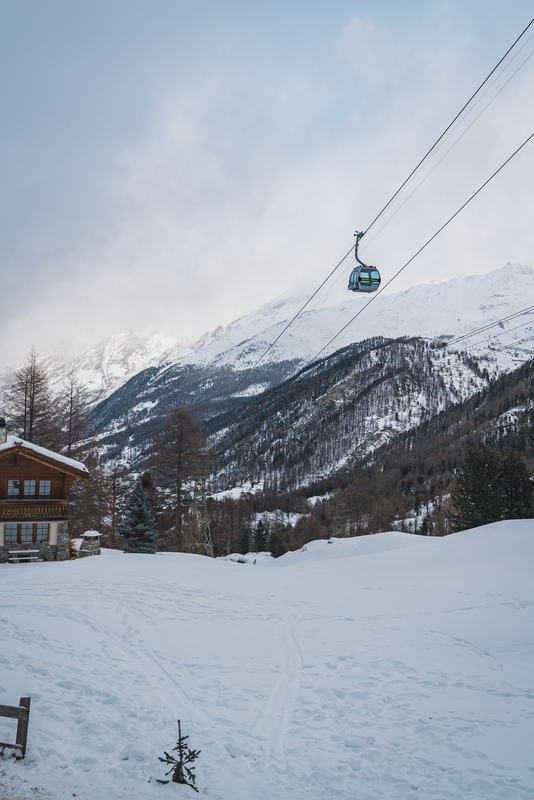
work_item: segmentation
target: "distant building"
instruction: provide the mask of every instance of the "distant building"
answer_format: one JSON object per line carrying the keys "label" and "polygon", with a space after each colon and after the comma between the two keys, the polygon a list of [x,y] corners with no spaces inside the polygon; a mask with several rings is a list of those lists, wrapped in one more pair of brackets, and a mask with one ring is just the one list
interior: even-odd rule
{"label": "distant building", "polygon": [[4,420],[0,420],[0,562],[34,560],[65,560],[69,558],[69,543],[67,521],[69,487],[75,479],[87,481],[90,473],[82,463],[14,436],[8,436]]}

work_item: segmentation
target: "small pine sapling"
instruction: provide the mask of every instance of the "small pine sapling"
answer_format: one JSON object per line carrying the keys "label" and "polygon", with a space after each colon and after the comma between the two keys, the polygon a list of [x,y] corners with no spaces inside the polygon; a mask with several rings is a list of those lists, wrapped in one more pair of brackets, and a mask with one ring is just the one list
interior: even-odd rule
{"label": "small pine sapling", "polygon": [[[159,756],[159,760],[172,766],[165,774],[168,775],[172,773],[172,781],[178,783],[188,785],[197,792],[199,791],[195,786],[196,777],[194,773],[194,767],[187,766],[197,759],[201,751],[191,750],[186,743],[188,736],[182,736],[180,719],[178,721],[178,742],[173,751],[178,753],[176,758],[164,751],[165,758]],[[157,783],[162,784],[167,784],[171,781],[157,779]]]}

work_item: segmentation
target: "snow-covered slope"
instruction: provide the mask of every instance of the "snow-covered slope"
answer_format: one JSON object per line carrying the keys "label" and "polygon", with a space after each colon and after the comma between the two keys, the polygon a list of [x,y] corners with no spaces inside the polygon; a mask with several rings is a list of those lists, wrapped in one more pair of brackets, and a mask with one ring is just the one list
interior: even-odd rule
{"label": "snow-covered slope", "polygon": [[[509,264],[490,273],[454,279],[441,283],[415,286],[399,293],[378,295],[371,305],[336,340],[330,351],[373,336],[392,337],[416,335],[431,338],[453,338],[464,334],[534,303],[534,268],[517,264]],[[216,363],[233,365],[237,370],[250,367],[269,344],[273,342],[310,296],[311,290],[300,295],[284,296],[263,306],[259,310],[207,335],[178,356],[183,363],[202,364]],[[309,360],[369,302],[370,296],[349,293],[343,280],[326,293],[318,296],[266,356],[265,363],[296,359]],[[498,346],[522,339],[534,330],[534,311],[526,316],[505,325],[506,330],[522,323],[527,326],[494,340]],[[474,348],[477,353],[487,352],[489,333],[466,341],[462,346],[470,349],[482,339],[482,345]],[[506,351],[498,356],[505,366],[510,362],[510,353]],[[534,343],[528,343],[522,348],[526,354],[534,352]],[[490,335],[503,334],[504,329],[495,329]]]}
{"label": "snow-covered slope", "polygon": [[[185,554],[131,555],[105,551],[103,556],[73,562],[0,566],[0,704],[15,704],[21,696],[32,696],[28,754],[24,763],[0,757],[0,796],[6,800],[75,796],[80,800],[147,800],[165,797],[194,797],[189,787],[154,783],[165,774],[158,757],[175,746],[177,718],[191,747],[202,751],[195,764],[200,795],[208,800],[355,800],[427,800],[526,800],[534,795],[532,744],[534,733],[534,640],[532,632],[534,541],[532,520],[500,523],[438,539],[393,533],[313,544],[270,563],[242,564]],[[0,740],[10,740],[15,730],[11,720],[0,719]]]}

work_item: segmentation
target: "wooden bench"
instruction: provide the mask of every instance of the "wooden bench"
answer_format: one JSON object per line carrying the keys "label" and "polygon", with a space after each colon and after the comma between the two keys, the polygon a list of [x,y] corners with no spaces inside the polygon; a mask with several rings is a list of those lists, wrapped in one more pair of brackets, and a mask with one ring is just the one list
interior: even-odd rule
{"label": "wooden bench", "polygon": [[39,550],[31,550],[27,549],[25,550],[17,550],[9,551],[9,557],[8,561],[12,563],[29,562],[39,562]]}
{"label": "wooden bench", "polygon": [[16,756],[18,758],[24,758],[26,752],[31,698],[29,697],[20,698],[20,703],[19,707],[15,707],[0,705],[0,717],[6,717],[18,720],[15,744],[0,742],[0,748],[3,752],[4,748],[14,749],[20,751],[20,755]]}

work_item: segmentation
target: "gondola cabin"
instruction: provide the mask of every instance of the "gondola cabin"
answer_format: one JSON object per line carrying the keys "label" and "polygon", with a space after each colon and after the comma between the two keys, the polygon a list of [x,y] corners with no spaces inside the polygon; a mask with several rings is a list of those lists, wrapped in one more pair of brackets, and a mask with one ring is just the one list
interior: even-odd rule
{"label": "gondola cabin", "polygon": [[355,267],[350,275],[348,289],[352,291],[371,292],[378,290],[381,282],[380,272],[375,267]]}
{"label": "gondola cabin", "polygon": [[381,275],[376,267],[367,265],[359,258],[358,251],[359,243],[365,232],[355,232],[356,239],[354,252],[357,265],[351,272],[349,280],[348,289],[355,292],[373,292],[378,290],[381,282]]}
{"label": "gondola cabin", "polygon": [[14,436],[7,436],[5,422],[0,419],[0,563],[18,563],[29,561],[67,560],[70,556],[67,524],[68,510],[68,492],[71,484],[75,479],[89,480],[89,473],[85,466],[79,462]]}

